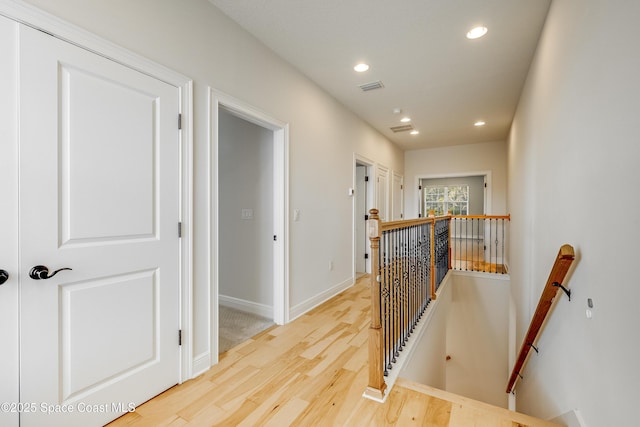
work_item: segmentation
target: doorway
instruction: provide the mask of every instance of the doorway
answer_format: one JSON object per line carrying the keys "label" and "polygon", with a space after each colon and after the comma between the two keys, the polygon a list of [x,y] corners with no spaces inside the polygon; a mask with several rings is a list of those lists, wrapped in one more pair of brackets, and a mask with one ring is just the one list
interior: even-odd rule
{"label": "doorway", "polygon": [[[448,207],[454,214],[475,215],[480,215],[487,214],[488,208],[488,196],[490,193],[488,191],[489,173],[477,173],[479,174],[424,177],[419,177],[418,185],[419,201],[419,217],[427,217],[429,209],[426,206],[427,189],[438,189],[442,190],[455,187],[466,188],[466,197],[464,201],[466,204],[466,208],[459,212],[449,206]],[[441,215],[445,214],[444,210],[445,192],[441,191],[441,195],[433,199],[443,207],[439,210],[435,209],[437,215]]]}
{"label": "doorway", "polygon": [[[211,159],[212,217],[211,240],[212,260],[211,283],[211,353],[213,364],[217,363],[218,354],[230,347],[228,340],[241,338],[243,332],[237,327],[239,316],[256,316],[261,324],[284,324],[289,321],[288,304],[288,247],[287,212],[288,174],[287,165],[288,125],[272,118],[229,96],[211,90],[211,133],[212,155]],[[231,338],[227,328],[222,322],[226,318],[235,319]],[[249,339],[256,324],[249,325]],[[228,308],[234,311],[230,316]]]}
{"label": "doorway", "polygon": [[457,174],[442,176],[418,177],[418,195],[419,217],[425,217],[432,213],[438,216],[450,214],[460,216],[451,222],[450,239],[451,261],[457,269],[466,269],[469,261],[469,267],[479,262],[489,262],[487,248],[492,245],[485,239],[492,235],[491,228],[491,222],[482,220],[479,216],[490,214],[491,206],[491,171],[477,173]]}
{"label": "doorway", "polygon": [[273,178],[273,131],[245,120],[222,106],[219,110],[219,144],[218,187],[219,209],[219,273],[219,317],[218,352],[223,353],[238,344],[245,341],[273,324]]}
{"label": "doorway", "polygon": [[370,248],[369,241],[366,230],[366,222],[368,218],[369,210],[374,207],[374,201],[373,186],[371,185],[374,174],[374,166],[372,162],[362,157],[356,155],[354,161],[354,184],[355,192],[353,213],[354,229],[354,278],[358,278],[362,275],[370,272],[370,260],[369,256]]}

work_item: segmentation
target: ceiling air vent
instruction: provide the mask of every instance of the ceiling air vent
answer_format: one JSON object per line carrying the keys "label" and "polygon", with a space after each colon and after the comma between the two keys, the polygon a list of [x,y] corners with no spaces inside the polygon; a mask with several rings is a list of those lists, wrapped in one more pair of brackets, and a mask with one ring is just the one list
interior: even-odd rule
{"label": "ceiling air vent", "polygon": [[368,91],[384,88],[382,81],[377,81],[375,82],[368,83],[361,85],[359,85],[360,89],[365,92]]}
{"label": "ceiling air vent", "polygon": [[394,132],[394,133],[410,131],[414,129],[412,125],[411,124],[407,124],[405,125],[401,125],[389,128]]}

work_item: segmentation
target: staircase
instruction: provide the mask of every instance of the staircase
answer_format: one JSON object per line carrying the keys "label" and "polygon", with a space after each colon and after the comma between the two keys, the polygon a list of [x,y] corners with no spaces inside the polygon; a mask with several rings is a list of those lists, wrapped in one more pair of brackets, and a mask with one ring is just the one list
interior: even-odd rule
{"label": "staircase", "polygon": [[407,380],[399,378],[396,382],[386,402],[382,404],[366,399],[361,399],[348,422],[347,426],[370,426],[374,425],[397,426],[420,425],[435,427],[544,427],[559,427],[560,425],[515,412]]}

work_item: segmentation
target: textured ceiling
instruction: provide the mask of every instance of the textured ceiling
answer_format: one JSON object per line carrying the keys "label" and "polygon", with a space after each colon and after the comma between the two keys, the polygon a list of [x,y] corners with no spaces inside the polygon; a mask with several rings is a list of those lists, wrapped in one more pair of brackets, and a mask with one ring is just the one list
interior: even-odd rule
{"label": "textured ceiling", "polygon": [[[405,150],[499,140],[506,138],[538,39],[550,4],[549,0],[208,0],[214,5],[366,121]],[[393,133],[389,128],[400,125],[401,115],[393,113],[393,108],[401,108],[421,134]],[[490,30],[482,39],[469,40],[465,37],[467,30],[476,25],[484,25]],[[383,89],[364,92],[357,86],[379,80],[385,84]],[[367,62],[371,68],[366,73],[356,73],[352,67],[359,61]],[[474,127],[476,120],[485,120],[485,127]]]}

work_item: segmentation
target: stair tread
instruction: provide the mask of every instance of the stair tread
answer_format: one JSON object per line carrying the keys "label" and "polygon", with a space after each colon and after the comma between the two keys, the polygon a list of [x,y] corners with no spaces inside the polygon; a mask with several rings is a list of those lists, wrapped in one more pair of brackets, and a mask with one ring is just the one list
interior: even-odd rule
{"label": "stair tread", "polygon": [[426,395],[450,402],[455,405],[469,409],[492,413],[501,418],[508,419],[524,427],[562,427],[561,425],[552,422],[539,419],[535,417],[503,408],[480,401],[449,392],[403,378],[398,378],[394,387],[402,387]]}

